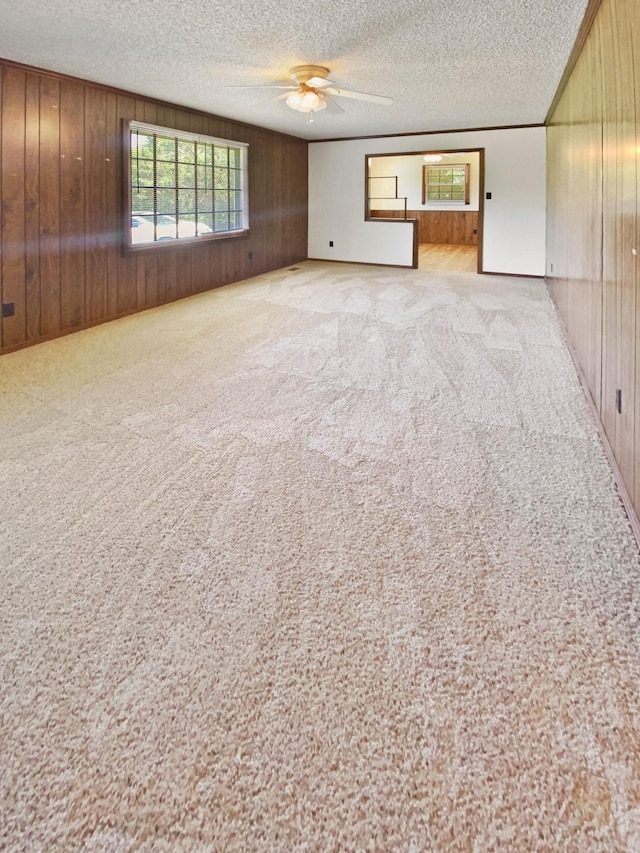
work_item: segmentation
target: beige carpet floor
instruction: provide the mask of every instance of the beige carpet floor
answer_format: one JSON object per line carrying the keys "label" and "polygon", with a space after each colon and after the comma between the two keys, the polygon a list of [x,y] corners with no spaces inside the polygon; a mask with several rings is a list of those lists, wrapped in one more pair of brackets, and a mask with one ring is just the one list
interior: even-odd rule
{"label": "beige carpet floor", "polygon": [[309,262],[0,358],[0,849],[10,851],[523,851],[640,851],[640,566],[638,554],[553,310],[541,281]]}

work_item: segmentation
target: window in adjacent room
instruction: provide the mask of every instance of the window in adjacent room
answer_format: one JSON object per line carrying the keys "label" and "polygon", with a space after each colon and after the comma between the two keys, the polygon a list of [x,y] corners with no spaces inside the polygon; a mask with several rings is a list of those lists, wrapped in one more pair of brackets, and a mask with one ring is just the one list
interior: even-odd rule
{"label": "window in adjacent room", "polygon": [[178,240],[198,240],[238,235],[248,230],[247,145],[243,143],[133,122],[128,123],[129,173],[129,246],[134,247]]}
{"label": "window in adjacent room", "polygon": [[463,204],[469,204],[469,164],[440,164],[423,166],[423,192],[422,203],[435,202],[455,202]]}

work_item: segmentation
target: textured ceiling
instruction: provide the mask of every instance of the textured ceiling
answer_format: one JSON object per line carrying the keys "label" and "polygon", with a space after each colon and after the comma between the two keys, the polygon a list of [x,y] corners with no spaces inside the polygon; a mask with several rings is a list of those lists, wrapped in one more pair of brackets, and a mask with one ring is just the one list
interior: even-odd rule
{"label": "textured ceiling", "polygon": [[[152,97],[312,139],[535,123],[543,121],[572,49],[588,0],[326,0],[308,7],[285,0],[182,0],[112,0],[108,3],[87,0],[1,0],[0,57],[88,79]],[[257,109],[255,105],[279,91],[230,87],[284,80],[292,66],[305,63],[324,64],[338,87],[391,96],[392,107],[339,98],[344,114],[317,113],[312,124],[281,102]]]}

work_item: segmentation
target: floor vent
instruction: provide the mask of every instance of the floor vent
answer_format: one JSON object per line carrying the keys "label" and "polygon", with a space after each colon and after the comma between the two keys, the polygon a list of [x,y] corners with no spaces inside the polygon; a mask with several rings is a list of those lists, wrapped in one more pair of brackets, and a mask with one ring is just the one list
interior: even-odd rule
{"label": "floor vent", "polygon": [[300,270],[300,267],[291,267],[293,268],[288,268],[288,271],[296,271]]}

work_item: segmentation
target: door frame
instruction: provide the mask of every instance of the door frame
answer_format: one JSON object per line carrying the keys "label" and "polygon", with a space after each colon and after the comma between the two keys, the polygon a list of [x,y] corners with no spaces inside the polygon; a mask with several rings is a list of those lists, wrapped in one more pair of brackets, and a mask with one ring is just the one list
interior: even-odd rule
{"label": "door frame", "polygon": [[369,168],[370,160],[374,158],[395,157],[423,157],[430,154],[479,153],[479,185],[477,243],[477,271],[480,275],[484,272],[483,260],[484,212],[485,190],[485,147],[476,146],[468,148],[462,148],[458,147],[450,149],[438,148],[416,151],[403,151],[365,154],[365,221],[406,222],[413,222],[414,231],[412,268],[418,269],[418,248],[419,242],[418,221],[404,218],[383,219],[382,217],[370,217],[370,181]]}

